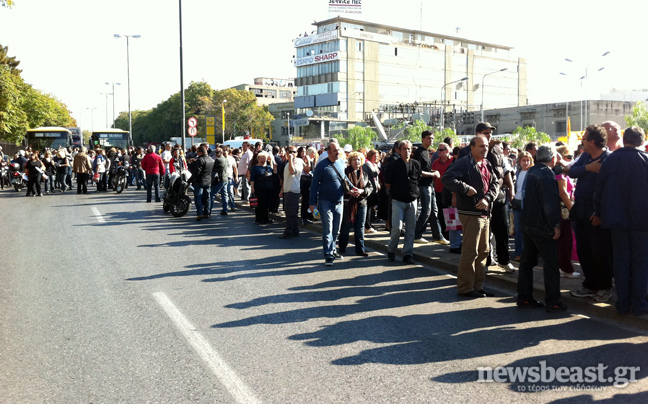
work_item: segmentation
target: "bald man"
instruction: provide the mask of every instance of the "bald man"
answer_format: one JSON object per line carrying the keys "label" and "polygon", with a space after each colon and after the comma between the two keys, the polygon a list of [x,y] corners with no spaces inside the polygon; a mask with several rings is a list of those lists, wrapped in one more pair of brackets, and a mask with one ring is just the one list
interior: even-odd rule
{"label": "bald man", "polygon": [[602,125],[607,132],[607,147],[611,153],[612,152],[623,147],[624,147],[623,142],[620,135],[621,129],[617,123],[613,121],[605,121]]}

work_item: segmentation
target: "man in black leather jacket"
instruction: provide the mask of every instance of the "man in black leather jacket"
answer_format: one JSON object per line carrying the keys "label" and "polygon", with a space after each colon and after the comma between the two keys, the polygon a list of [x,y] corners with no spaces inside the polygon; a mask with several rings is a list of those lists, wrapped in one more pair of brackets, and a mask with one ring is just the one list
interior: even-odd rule
{"label": "man in black leather jacket", "polygon": [[533,269],[538,263],[538,256],[542,257],[545,287],[545,309],[549,312],[564,311],[568,307],[560,299],[560,277],[558,261],[557,240],[560,235],[560,224],[561,212],[558,185],[552,169],[555,165],[557,157],[555,147],[544,145],[539,148],[536,154],[537,164],[529,170],[525,179],[522,208],[520,222],[523,233],[524,247],[521,258],[519,270],[517,306],[523,308],[532,308],[543,307],[542,303],[533,298]]}
{"label": "man in black leather jacket", "polygon": [[488,151],[488,142],[485,136],[476,136],[470,141],[471,154],[459,159],[448,168],[442,179],[443,185],[450,191],[457,194],[457,207],[463,230],[463,243],[457,278],[457,289],[460,296],[475,298],[494,295],[483,288],[486,260],[489,253],[489,232],[491,209],[492,203],[499,191],[498,181],[491,164],[486,158]]}
{"label": "man in black leather jacket", "polygon": [[191,180],[194,190],[194,200],[197,212],[197,221],[210,216],[210,189],[212,180],[211,175],[214,165],[214,161],[207,153],[207,148],[201,145],[198,149],[198,159],[190,159],[189,169],[192,175]]}

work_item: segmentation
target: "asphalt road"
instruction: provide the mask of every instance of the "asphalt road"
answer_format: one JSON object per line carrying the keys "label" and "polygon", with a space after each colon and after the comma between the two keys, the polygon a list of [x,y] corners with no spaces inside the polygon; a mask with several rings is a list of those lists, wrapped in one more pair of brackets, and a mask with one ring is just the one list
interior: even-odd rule
{"label": "asphalt road", "polygon": [[[465,300],[457,298],[454,277],[434,268],[388,262],[384,255],[374,252],[367,258],[350,256],[330,267],[323,266],[320,235],[306,232],[298,239],[280,241],[281,224],[260,227],[253,223],[253,215],[246,210],[196,223],[193,208],[184,219],[163,215],[160,204],[145,202],[144,192],[127,189],[124,194],[80,195],[69,193],[30,198],[9,190],[0,191],[0,403],[187,403],[399,403],[532,402],[648,402],[648,337],[641,331],[569,312],[558,314],[516,309],[511,291],[498,290],[495,298]],[[514,367],[530,371],[539,366],[549,379],[517,381],[504,377],[490,383],[478,381],[480,367]],[[604,377],[585,383],[552,381],[550,370],[565,368],[576,381],[580,369],[599,366]],[[624,388],[615,387],[615,372],[636,378]]]}

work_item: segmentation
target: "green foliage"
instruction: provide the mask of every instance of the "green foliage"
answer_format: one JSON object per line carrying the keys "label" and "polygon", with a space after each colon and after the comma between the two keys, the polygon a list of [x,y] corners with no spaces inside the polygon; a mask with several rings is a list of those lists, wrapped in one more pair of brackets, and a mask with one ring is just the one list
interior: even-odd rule
{"label": "green foliage", "polygon": [[28,129],[43,126],[62,126],[67,127],[76,126],[76,121],[71,117],[66,105],[51,95],[42,93],[23,81],[19,73],[15,73],[8,64],[0,64],[0,138],[19,145]]}
{"label": "green foliage", "polygon": [[453,146],[460,146],[461,141],[452,128],[444,128],[441,132],[439,129],[435,130],[435,137],[432,145],[434,149],[437,149],[439,144],[447,137],[453,138]]}
{"label": "green foliage", "polygon": [[92,132],[89,130],[83,130],[82,132],[82,136],[84,145],[89,145]]}
{"label": "green foliage", "polygon": [[12,0],[0,0],[0,6],[6,7],[9,8],[10,8],[16,3]]}
{"label": "green foliage", "polygon": [[[205,116],[213,116],[215,120],[216,132],[221,133],[218,129],[222,128],[222,115],[221,104],[225,99],[225,119],[226,139],[231,139],[238,135],[243,135],[246,131],[252,133],[254,137],[267,139],[265,131],[270,128],[273,118],[266,108],[256,105],[256,98],[253,93],[249,92],[230,89],[215,91],[205,82],[191,82],[185,93],[185,115],[187,119],[193,116],[198,120],[198,137],[206,137]],[[168,140],[172,137],[182,136],[182,122],[181,93],[177,92],[151,110],[143,111],[132,111],[133,131],[133,140],[136,145],[153,142],[158,143]],[[115,126],[124,130],[128,130],[128,112],[121,112],[115,122]],[[220,141],[220,135],[215,137]]]}
{"label": "green foliage", "polygon": [[[433,148],[437,148],[439,143],[441,143],[445,137],[451,137],[453,140],[455,145],[459,145],[460,141],[458,137],[452,128],[445,128],[441,131],[432,127],[427,125],[425,122],[419,120],[407,127],[404,135],[399,136],[398,140],[408,140],[413,143],[422,143],[422,132],[427,130],[434,133],[434,140],[432,144]],[[401,123],[394,128],[398,129],[402,129],[405,123]]]}
{"label": "green foliage", "polygon": [[626,123],[628,127],[633,126],[638,126],[642,128],[644,132],[648,133],[648,110],[645,103],[641,101],[638,101],[633,108],[633,112],[632,116],[625,116]]}
{"label": "green foliage", "polygon": [[535,127],[527,126],[529,127],[518,127],[513,131],[513,135],[502,140],[510,142],[512,148],[523,149],[528,142],[535,141],[541,144],[551,143],[551,139],[549,135],[543,132],[537,131]]}
{"label": "green foliage", "polygon": [[343,146],[347,144],[350,144],[354,150],[358,150],[362,148],[369,149],[373,149],[373,142],[377,137],[377,133],[372,129],[368,127],[356,126],[348,130],[346,136],[342,134],[335,135],[334,137],[338,139],[339,143]]}
{"label": "green foliage", "polygon": [[4,46],[0,45],[0,65],[8,65],[11,69],[11,73],[18,75],[23,71],[16,68],[20,63],[20,61],[16,60],[16,57],[10,57],[8,54],[8,46]]}

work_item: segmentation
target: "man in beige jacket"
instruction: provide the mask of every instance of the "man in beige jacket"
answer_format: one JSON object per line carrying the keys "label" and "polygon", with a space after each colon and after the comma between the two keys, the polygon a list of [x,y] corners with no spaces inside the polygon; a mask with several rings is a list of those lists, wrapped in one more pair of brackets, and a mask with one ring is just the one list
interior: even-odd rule
{"label": "man in beige jacket", "polygon": [[73,161],[73,171],[76,175],[77,183],[77,193],[80,194],[83,192],[83,194],[87,194],[87,184],[89,176],[92,172],[92,163],[89,156],[87,154],[87,148],[83,146],[81,152],[77,153]]}

